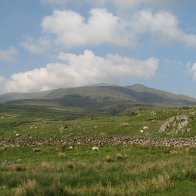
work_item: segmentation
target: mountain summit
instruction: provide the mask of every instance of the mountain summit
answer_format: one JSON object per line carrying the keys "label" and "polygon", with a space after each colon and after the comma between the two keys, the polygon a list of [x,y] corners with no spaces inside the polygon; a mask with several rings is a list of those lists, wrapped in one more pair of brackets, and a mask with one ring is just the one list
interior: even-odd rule
{"label": "mountain summit", "polygon": [[109,85],[102,84],[98,85],[94,85],[79,87],[72,88],[58,89],[42,92],[30,93],[11,93],[0,96],[0,103],[9,104],[26,105],[57,105],[63,107],[71,107],[84,109],[94,111],[112,111],[110,110],[122,111],[130,107],[137,105],[147,105],[166,106],[185,107],[189,107],[196,106],[196,99],[186,96],[182,95],[178,95],[171,93],[147,87],[143,85],[138,84],[131,86],[115,86]]}

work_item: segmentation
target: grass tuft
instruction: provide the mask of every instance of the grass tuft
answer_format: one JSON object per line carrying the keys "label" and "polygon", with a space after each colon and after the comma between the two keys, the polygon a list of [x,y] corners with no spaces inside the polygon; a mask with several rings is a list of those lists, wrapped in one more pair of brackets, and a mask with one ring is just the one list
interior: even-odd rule
{"label": "grass tuft", "polygon": [[196,182],[196,169],[194,168],[189,168],[186,172],[186,177],[190,180]]}
{"label": "grass tuft", "polygon": [[36,180],[27,180],[27,181],[22,183],[19,187],[16,188],[15,193],[16,196],[29,195],[36,195],[38,188],[38,186]]}
{"label": "grass tuft", "polygon": [[66,155],[63,153],[59,152],[58,155],[59,158],[62,159],[66,159]]}
{"label": "grass tuft", "polygon": [[117,153],[116,156],[117,160],[125,160],[127,157],[127,155],[122,155],[121,153]]}
{"label": "grass tuft", "polygon": [[114,161],[110,155],[106,155],[108,156],[105,156],[105,161],[108,162],[113,162]]}
{"label": "grass tuft", "polygon": [[72,162],[68,162],[67,164],[67,168],[71,169],[72,171],[74,168],[74,164]]}

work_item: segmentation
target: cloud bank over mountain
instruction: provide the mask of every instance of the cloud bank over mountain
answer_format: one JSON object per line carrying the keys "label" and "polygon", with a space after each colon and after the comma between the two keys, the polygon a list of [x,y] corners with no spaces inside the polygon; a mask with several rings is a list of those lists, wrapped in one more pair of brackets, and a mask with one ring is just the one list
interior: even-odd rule
{"label": "cloud bank over mountain", "polygon": [[34,69],[30,71],[13,74],[9,80],[7,80],[0,78],[4,83],[1,87],[3,87],[5,92],[17,92],[15,91],[27,92],[43,90],[47,90],[55,88],[77,86],[103,82],[108,83],[119,83],[130,78],[137,78],[148,79],[154,76],[159,66],[159,60],[155,58],[151,58],[141,61],[143,60],[134,59],[117,55],[109,54],[104,57],[95,56],[93,52],[89,50],[85,50],[83,54],[77,55],[69,53],[63,53],[59,54],[59,60],[63,63],[50,63],[45,66],[38,69]]}
{"label": "cloud bank over mountain", "polygon": [[[1,93],[15,91],[26,92],[63,87],[76,86],[99,83],[124,84],[142,83],[153,87],[185,94],[186,93],[196,96],[195,81],[195,72],[196,25],[194,17],[196,6],[193,0],[188,1],[167,0],[163,1],[159,0],[99,0],[95,1],[89,0],[49,0],[27,1],[21,0],[21,3],[0,1],[0,6],[5,11],[0,13],[2,26],[0,33],[2,39],[2,43],[0,49],[0,87]],[[187,66],[188,63],[193,66]]]}

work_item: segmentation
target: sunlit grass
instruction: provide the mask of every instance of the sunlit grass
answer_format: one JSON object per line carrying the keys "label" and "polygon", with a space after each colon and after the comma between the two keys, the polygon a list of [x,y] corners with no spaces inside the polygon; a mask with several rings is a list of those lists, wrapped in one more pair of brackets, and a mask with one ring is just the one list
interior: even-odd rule
{"label": "sunlit grass", "polygon": [[[79,118],[75,117],[75,118],[71,120],[66,118],[62,118],[55,113],[53,117],[39,116],[24,115],[20,113],[19,114],[13,113],[0,113],[3,118],[0,119],[0,139],[7,138],[16,138],[16,134],[20,134],[20,137],[45,138],[53,137],[82,136],[109,136],[113,135],[123,136],[127,135],[128,136],[156,137],[178,138],[183,137],[194,137],[196,134],[196,117],[195,119],[196,111],[194,108],[190,110],[185,110],[174,108],[155,108],[147,108],[141,111],[139,110],[135,111],[133,116],[132,112],[124,114],[120,114],[116,116],[108,116],[96,115],[92,117],[87,115]],[[164,133],[160,133],[159,130],[162,124],[168,119],[174,116],[181,115],[179,114],[183,114],[189,117],[190,121],[186,129],[190,128],[190,132],[181,132],[176,133],[172,131],[167,131]],[[144,127],[148,127],[148,129],[141,131]]]}
{"label": "sunlit grass", "polygon": [[[139,146],[102,146],[99,151],[93,152],[90,146],[81,146],[71,151],[67,150],[63,152],[66,158],[59,157],[59,153],[62,153],[61,148],[51,147],[45,146],[42,153],[36,153],[29,149],[22,148],[8,149],[3,152],[0,160],[3,163],[0,168],[0,192],[5,193],[20,195],[41,195],[52,194],[58,192],[62,194],[82,195],[136,195],[145,194],[149,195],[156,194],[179,194],[184,188],[179,186],[183,183],[187,190],[190,186],[193,195],[196,190],[194,186],[196,182],[196,171],[195,169],[196,153],[195,149],[186,150],[186,149],[168,149],[164,147],[146,149]],[[169,152],[175,150],[179,152],[174,155]],[[7,165],[4,163],[5,159],[11,162]],[[21,158],[21,163],[17,163],[17,158]],[[13,158],[13,154],[17,155]]]}
{"label": "sunlit grass", "polygon": [[[0,195],[60,195],[196,195],[196,150],[193,146],[175,147],[166,147],[160,145],[152,146],[147,140],[140,144],[129,145],[127,144],[100,144],[98,150],[92,151],[92,145],[88,144],[77,143],[72,146],[68,143],[64,144],[49,145],[47,139],[42,143],[36,146],[14,147],[5,145],[1,145],[0,150]],[[155,108],[148,108],[125,113],[114,116],[88,115],[79,118],[69,119],[61,117],[63,113],[45,116],[42,114],[29,116],[22,113],[18,113],[0,112],[0,140],[8,139],[12,140],[30,138],[37,140],[47,138],[56,138],[77,136],[88,137],[92,136],[96,137],[113,136],[132,136],[154,138],[193,138],[196,134],[196,126],[195,109],[188,110],[184,110],[176,108]],[[174,134],[160,133],[159,129],[163,122],[170,117],[185,113],[190,119],[190,124],[191,132],[180,133]],[[139,131],[145,127],[149,127],[142,132]],[[21,134],[17,138],[16,134]],[[153,117],[154,113],[157,115]]]}

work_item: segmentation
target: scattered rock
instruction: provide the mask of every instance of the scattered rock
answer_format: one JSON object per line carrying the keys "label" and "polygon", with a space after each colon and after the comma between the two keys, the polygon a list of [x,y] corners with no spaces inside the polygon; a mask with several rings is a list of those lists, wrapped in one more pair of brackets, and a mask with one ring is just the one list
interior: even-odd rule
{"label": "scattered rock", "polygon": [[156,116],[158,114],[156,112],[152,111],[151,114],[152,116]]}
{"label": "scattered rock", "polygon": [[39,148],[33,148],[33,152],[40,152],[43,151]]}
{"label": "scattered rock", "polygon": [[144,130],[140,130],[140,133],[144,133]]}
{"label": "scattered rock", "polygon": [[17,159],[16,163],[17,162],[18,163],[22,163],[22,160],[21,159]]}
{"label": "scattered rock", "polygon": [[106,157],[105,155],[105,161],[108,162],[113,162],[113,158],[112,160],[111,156],[107,155]]}
{"label": "scattered rock", "polygon": [[125,159],[125,155],[124,157],[121,153],[118,153],[116,156],[117,159],[120,160],[124,160]]}
{"label": "scattered rock", "polygon": [[61,124],[60,128],[58,129],[61,131],[63,131],[68,130],[68,126],[64,124]]}
{"label": "scattered rock", "polygon": [[157,120],[153,119],[149,121],[152,123],[157,123]]}
{"label": "scattered rock", "polygon": [[11,162],[6,160],[4,160],[1,164],[2,167],[5,167],[11,164]]}
{"label": "scattered rock", "polygon": [[65,159],[66,157],[64,153],[59,152],[58,155],[59,158],[61,159]]}
{"label": "scattered rock", "polygon": [[119,126],[124,127],[129,127],[129,123],[123,122],[125,123],[123,123]]}
{"label": "scattered rock", "polygon": [[94,151],[99,151],[99,147],[95,146],[93,146],[92,149]]}
{"label": "scattered rock", "polygon": [[69,150],[73,150],[73,146],[69,146],[68,148]]}

